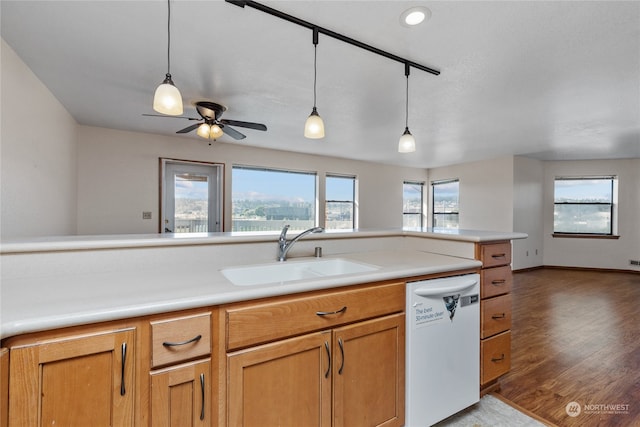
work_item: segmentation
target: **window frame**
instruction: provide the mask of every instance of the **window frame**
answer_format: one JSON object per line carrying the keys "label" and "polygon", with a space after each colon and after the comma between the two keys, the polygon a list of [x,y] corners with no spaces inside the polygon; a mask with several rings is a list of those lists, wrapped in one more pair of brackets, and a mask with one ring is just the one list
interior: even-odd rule
{"label": "window frame", "polygon": [[[331,173],[325,173],[325,186],[324,209],[324,228],[330,230],[347,230],[350,228],[334,228],[328,227],[327,214],[327,208],[329,203],[342,203],[351,205],[352,218],[351,223],[351,230],[356,229],[357,223],[357,177],[354,175]],[[344,179],[350,179],[352,183],[352,200],[345,200],[329,199],[327,196],[327,180],[331,178]]]}
{"label": "window frame", "polygon": [[[615,239],[619,237],[616,233],[617,229],[617,183],[618,177],[615,175],[598,175],[596,176],[584,175],[578,176],[555,176],[553,182],[553,213],[554,217],[552,237],[559,237],[594,238],[611,238]],[[556,208],[558,205],[563,206],[573,205],[578,206],[609,206],[609,228],[608,232],[602,233],[578,231],[574,232],[568,231],[557,231],[555,222]],[[556,182],[561,181],[595,181],[593,180],[610,181],[610,202],[556,202]]]}
{"label": "window frame", "polygon": [[[436,228],[436,217],[439,215],[455,215],[457,219],[455,229],[459,229],[460,225],[460,188],[459,186],[460,182],[459,178],[453,178],[451,179],[447,179],[441,180],[431,181],[431,200],[432,204],[431,217],[431,223],[433,228]],[[446,212],[436,211],[436,204],[435,200],[436,188],[439,185],[450,184],[448,183],[458,183],[457,204],[458,209],[454,212]]]}
{"label": "window frame", "polygon": [[[425,182],[417,181],[412,181],[404,180],[403,183],[403,205],[402,203],[403,211],[403,228],[405,228],[405,220],[408,216],[412,216],[419,215],[419,228],[424,228],[424,201],[425,203],[424,192]],[[420,186],[420,212],[409,212],[405,211],[405,200],[404,196],[405,192],[405,185],[416,185]]]}
{"label": "window frame", "polygon": [[[304,175],[314,177],[314,195],[311,202],[312,204],[311,210],[313,213],[312,227],[318,226],[319,220],[318,181],[319,183],[318,171],[300,170],[286,169],[274,167],[258,166],[239,164],[233,164],[231,168],[231,232],[241,232],[252,233],[266,231],[264,230],[234,230],[234,200],[233,195],[234,191],[233,172],[238,169],[262,172],[269,172],[296,175]],[[298,227],[293,220],[289,220],[283,219],[281,225],[270,231],[279,231],[286,223],[291,225],[290,231],[301,231],[308,227],[302,228]]]}

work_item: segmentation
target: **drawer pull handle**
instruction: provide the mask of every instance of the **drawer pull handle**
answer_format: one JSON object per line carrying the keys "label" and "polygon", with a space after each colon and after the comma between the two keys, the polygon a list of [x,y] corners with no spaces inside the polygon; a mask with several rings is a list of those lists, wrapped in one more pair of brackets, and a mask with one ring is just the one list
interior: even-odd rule
{"label": "drawer pull handle", "polygon": [[193,338],[185,341],[179,342],[163,342],[162,346],[169,347],[180,346],[188,344],[199,341],[202,337],[202,335],[198,335]]}
{"label": "drawer pull handle", "polygon": [[505,357],[505,355],[506,354],[502,353],[500,358],[491,358],[491,361],[494,362],[499,362],[504,361]]}
{"label": "drawer pull handle", "polygon": [[327,354],[328,360],[328,367],[326,372],[325,373],[325,378],[328,378],[331,371],[331,354],[328,342],[325,341],[325,349]]}
{"label": "drawer pull handle", "polygon": [[500,314],[496,314],[492,315],[492,319],[504,319],[506,317],[506,313],[502,313]]}
{"label": "drawer pull handle", "polygon": [[504,253],[500,253],[498,254],[494,254],[490,255],[495,259],[504,258],[506,257],[506,254]]}
{"label": "drawer pull handle", "polygon": [[341,365],[338,371],[339,374],[342,375],[342,373],[344,366],[345,361],[344,350],[344,346],[343,342],[341,338],[339,338],[338,341],[339,347],[341,351],[341,356],[342,358]]}
{"label": "drawer pull handle", "polygon": [[495,280],[492,280],[491,284],[496,285],[501,285],[505,283],[507,281],[504,279],[499,279]]}
{"label": "drawer pull handle", "polygon": [[201,373],[200,376],[201,391],[202,403],[200,416],[200,420],[204,420],[205,416],[205,377],[204,373]]}
{"label": "drawer pull handle", "polygon": [[126,359],[127,345],[126,343],[122,343],[121,348],[121,380],[120,395],[123,396],[126,394],[125,381],[125,373]]}
{"label": "drawer pull handle", "polygon": [[316,315],[321,316],[333,315],[343,313],[347,310],[347,306],[345,306],[340,309],[335,311],[320,311],[316,312]]}

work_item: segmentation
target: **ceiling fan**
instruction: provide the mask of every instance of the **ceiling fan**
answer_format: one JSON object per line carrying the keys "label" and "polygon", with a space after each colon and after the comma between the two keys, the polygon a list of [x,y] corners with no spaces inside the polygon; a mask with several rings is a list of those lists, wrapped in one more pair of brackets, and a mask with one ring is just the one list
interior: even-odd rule
{"label": "ceiling fan", "polygon": [[197,134],[201,137],[214,140],[220,137],[225,133],[236,140],[246,139],[245,135],[230,126],[242,127],[266,132],[267,128],[264,124],[227,119],[221,119],[222,114],[228,109],[224,106],[210,101],[198,101],[195,105],[200,118],[187,117],[165,116],[149,114],[143,114],[149,116],[164,117],[181,118],[189,120],[195,120],[199,122],[177,131],[176,133],[182,134],[197,130]]}

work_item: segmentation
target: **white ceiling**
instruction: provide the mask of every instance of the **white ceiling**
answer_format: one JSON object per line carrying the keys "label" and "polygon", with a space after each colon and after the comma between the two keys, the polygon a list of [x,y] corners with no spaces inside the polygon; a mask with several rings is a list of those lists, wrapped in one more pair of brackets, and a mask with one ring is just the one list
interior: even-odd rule
{"label": "white ceiling", "polygon": [[[266,132],[236,128],[248,136],[241,142],[225,136],[218,142],[344,157],[405,166],[432,167],[509,155],[524,155],[546,160],[603,159],[640,157],[640,1],[262,1],[266,5],[442,72],[439,77],[412,68],[410,77],[409,126],[418,143],[416,153],[397,154],[397,141],[404,129],[405,78],[403,65],[320,34],[318,49],[318,110],[325,122],[327,138],[319,141],[302,138],[303,124],[313,105],[313,52],[312,31],[249,8],[241,8],[226,2],[172,0],[171,47],[171,74],[185,101],[185,116],[198,117],[192,102],[209,99],[229,107],[223,118],[264,123],[270,129]],[[153,92],[166,73],[167,9],[166,1],[1,1],[1,35],[81,125],[170,135],[192,123],[183,119],[150,117]],[[399,16],[405,9],[420,4],[432,10],[432,20],[413,29],[400,25]],[[204,141],[191,132],[176,141],[207,146]],[[34,104],[33,119],[47,113]]]}

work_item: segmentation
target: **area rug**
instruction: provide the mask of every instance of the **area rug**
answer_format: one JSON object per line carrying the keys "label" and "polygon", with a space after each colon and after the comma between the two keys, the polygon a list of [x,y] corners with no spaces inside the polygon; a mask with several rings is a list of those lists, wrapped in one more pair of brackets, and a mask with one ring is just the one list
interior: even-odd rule
{"label": "area rug", "polygon": [[482,397],[478,403],[434,425],[434,427],[545,427],[546,425],[529,416],[490,394]]}

